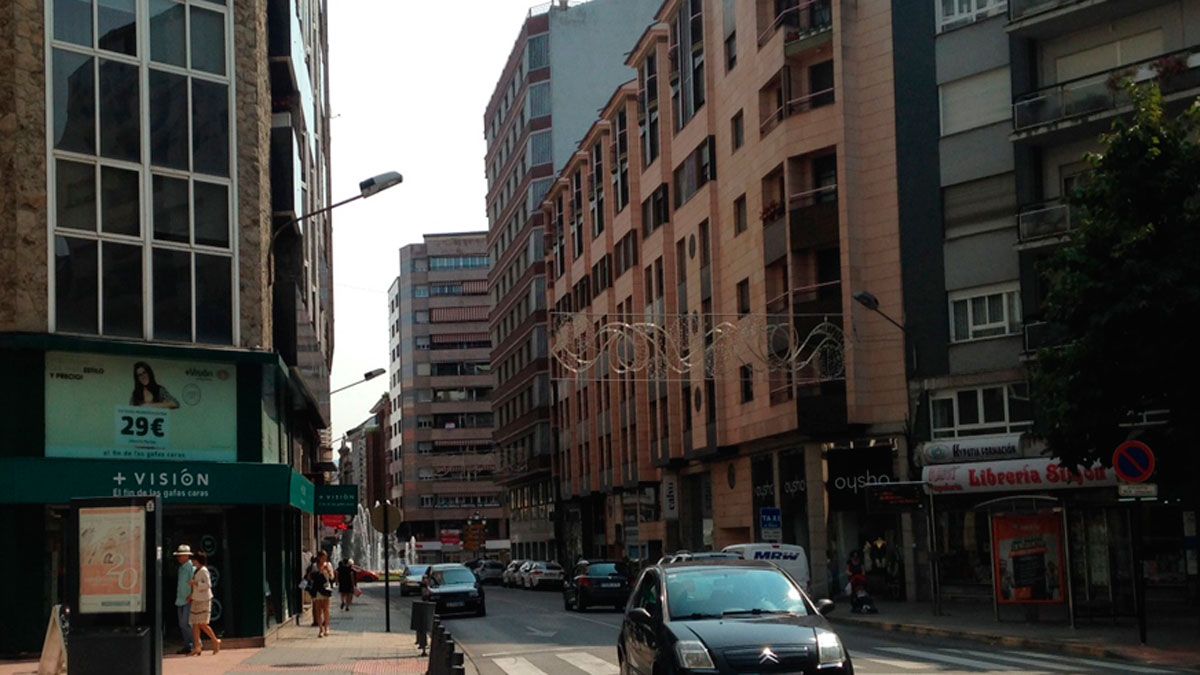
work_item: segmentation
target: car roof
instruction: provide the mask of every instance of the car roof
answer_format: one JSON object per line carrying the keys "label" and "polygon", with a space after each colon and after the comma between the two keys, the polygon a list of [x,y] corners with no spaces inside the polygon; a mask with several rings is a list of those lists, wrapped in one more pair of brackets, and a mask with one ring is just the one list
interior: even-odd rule
{"label": "car roof", "polygon": [[580,560],[575,564],[579,565],[612,564],[621,564],[621,561],[608,559],[598,559],[594,560]]}
{"label": "car roof", "polygon": [[468,569],[465,565],[458,563],[444,563],[440,564],[429,565],[431,571],[444,571],[452,569]]}
{"label": "car roof", "polygon": [[726,559],[714,558],[709,559],[687,560],[654,566],[666,572],[684,569],[715,568],[725,568],[729,567],[753,569],[767,569],[778,570],[777,566],[770,562],[761,560]]}

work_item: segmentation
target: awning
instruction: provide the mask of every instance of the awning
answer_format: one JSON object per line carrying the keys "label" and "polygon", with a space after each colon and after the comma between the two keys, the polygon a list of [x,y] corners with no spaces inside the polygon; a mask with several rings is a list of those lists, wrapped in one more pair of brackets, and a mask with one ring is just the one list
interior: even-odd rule
{"label": "awning", "polygon": [[952,494],[998,492],[1036,492],[1051,490],[1115,486],[1118,482],[1115,472],[1097,464],[1079,471],[1067,466],[1050,457],[925,466],[922,471],[922,478],[928,485],[928,489],[935,494]]}
{"label": "awning", "polygon": [[449,344],[490,341],[490,336],[486,333],[448,333],[446,334],[434,334],[430,336],[432,344]]}
{"label": "awning", "polygon": [[489,307],[485,306],[471,306],[467,307],[435,307],[430,309],[430,319],[431,323],[454,322],[486,322],[488,318]]}
{"label": "awning", "polygon": [[157,495],[167,504],[248,505],[290,506],[311,514],[313,510],[315,489],[312,483],[288,466],[276,464],[90,459],[26,458],[1,458],[0,463],[0,503],[35,504],[67,504],[72,498]]}

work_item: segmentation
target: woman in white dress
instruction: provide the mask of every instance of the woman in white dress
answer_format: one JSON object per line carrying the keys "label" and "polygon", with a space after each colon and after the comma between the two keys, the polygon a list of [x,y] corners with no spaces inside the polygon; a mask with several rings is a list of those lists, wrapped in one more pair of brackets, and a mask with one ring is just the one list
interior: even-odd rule
{"label": "woman in white dress", "polygon": [[219,653],[221,646],[221,641],[210,626],[212,600],[214,596],[212,589],[211,574],[207,567],[207,554],[201,551],[193,554],[193,563],[196,569],[190,584],[192,589],[189,599],[191,605],[189,622],[192,626],[194,649],[190,655],[200,655],[202,651],[202,644],[201,633],[207,635],[213,643],[213,654]]}

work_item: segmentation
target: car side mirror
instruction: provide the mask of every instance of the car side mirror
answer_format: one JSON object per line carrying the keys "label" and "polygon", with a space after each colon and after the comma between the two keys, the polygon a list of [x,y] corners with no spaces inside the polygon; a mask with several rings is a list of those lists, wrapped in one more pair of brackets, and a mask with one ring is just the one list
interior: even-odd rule
{"label": "car side mirror", "polygon": [[640,625],[648,626],[652,624],[653,620],[652,616],[649,611],[642,607],[630,608],[626,614],[627,618],[633,623]]}
{"label": "car side mirror", "polygon": [[835,603],[829,599],[822,599],[817,601],[816,606],[817,612],[823,616],[832,613],[836,607]]}

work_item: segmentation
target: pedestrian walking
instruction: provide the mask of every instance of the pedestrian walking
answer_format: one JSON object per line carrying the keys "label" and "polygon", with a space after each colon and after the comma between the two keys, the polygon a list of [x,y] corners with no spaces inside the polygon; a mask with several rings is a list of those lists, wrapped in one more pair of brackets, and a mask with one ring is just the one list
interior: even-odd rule
{"label": "pedestrian walking", "polygon": [[178,650],[178,654],[189,654],[194,650],[193,633],[190,623],[190,610],[191,582],[196,568],[191,561],[192,552],[188,544],[180,544],[173,554],[179,565],[177,573],[177,584],[175,604],[177,615],[177,622],[184,645]]}
{"label": "pedestrian walking", "polygon": [[213,654],[219,653],[221,646],[221,641],[210,626],[212,600],[214,595],[212,589],[211,575],[207,567],[207,554],[201,551],[194,554],[192,560],[196,569],[190,584],[192,590],[190,600],[190,622],[192,627],[194,648],[190,653],[194,655],[200,655],[202,651],[202,633],[208,636],[213,643]]}
{"label": "pedestrian walking", "polygon": [[345,611],[349,611],[355,594],[356,586],[356,580],[352,560],[344,559],[339,563],[337,571],[337,582],[338,588],[341,598],[341,608]]}
{"label": "pedestrian walking", "polygon": [[318,637],[324,637],[328,635],[329,630],[332,584],[335,577],[335,572],[329,561],[328,553],[323,550],[318,553],[316,569],[312,573],[309,580],[313,595],[313,610],[318,629]]}
{"label": "pedestrian walking", "polygon": [[313,587],[312,582],[314,572],[319,569],[317,556],[313,555],[308,558],[308,565],[305,569],[302,577],[303,581],[303,589],[307,603],[313,605],[312,622],[312,627],[319,627],[318,616],[314,602],[316,598],[316,593]]}

